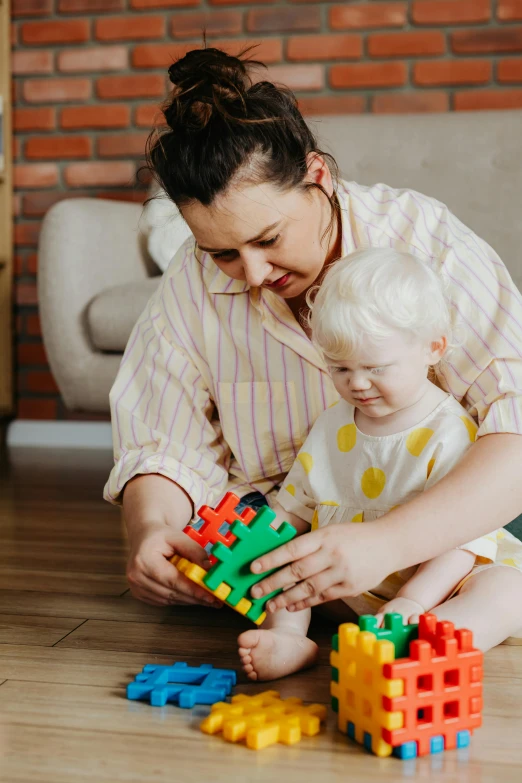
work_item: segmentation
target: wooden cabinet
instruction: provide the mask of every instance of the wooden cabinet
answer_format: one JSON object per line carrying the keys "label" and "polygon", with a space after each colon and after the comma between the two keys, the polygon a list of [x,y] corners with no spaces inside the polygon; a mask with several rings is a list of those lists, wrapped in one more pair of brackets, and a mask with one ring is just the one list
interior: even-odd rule
{"label": "wooden cabinet", "polygon": [[0,121],[1,125],[0,136],[0,417],[10,414],[13,410],[13,358],[12,354],[13,336],[12,279],[13,256],[12,199],[12,132],[10,50],[10,27],[9,0],[0,0]]}

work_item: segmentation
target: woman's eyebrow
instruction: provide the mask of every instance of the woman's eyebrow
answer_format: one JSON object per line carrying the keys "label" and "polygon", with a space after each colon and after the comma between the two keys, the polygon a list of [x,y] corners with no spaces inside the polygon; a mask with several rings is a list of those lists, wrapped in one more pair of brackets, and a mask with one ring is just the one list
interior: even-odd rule
{"label": "woman's eyebrow", "polygon": [[[247,240],[246,244],[253,243],[261,239],[268,233],[280,225],[281,221],[280,220],[272,224],[271,224],[264,229],[255,237]],[[205,252],[228,252],[232,248],[224,249],[212,249],[202,246],[198,243],[199,249]]]}

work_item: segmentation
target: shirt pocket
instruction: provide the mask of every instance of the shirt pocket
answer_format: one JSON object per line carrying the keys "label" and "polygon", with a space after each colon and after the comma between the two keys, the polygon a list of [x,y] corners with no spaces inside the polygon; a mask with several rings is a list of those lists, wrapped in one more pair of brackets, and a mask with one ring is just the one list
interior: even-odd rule
{"label": "shirt pocket", "polygon": [[241,382],[237,383],[219,382],[217,386],[217,405],[224,438],[242,469],[248,481],[254,481],[288,472],[302,443],[296,393],[294,382]]}

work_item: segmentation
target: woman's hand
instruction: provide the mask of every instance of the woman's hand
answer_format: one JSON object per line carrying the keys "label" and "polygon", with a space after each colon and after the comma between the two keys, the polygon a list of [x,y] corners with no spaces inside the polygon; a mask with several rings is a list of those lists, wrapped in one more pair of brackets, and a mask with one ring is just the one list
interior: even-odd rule
{"label": "woman's hand", "polygon": [[219,607],[221,602],[182,574],[169,561],[176,553],[205,568],[209,566],[205,550],[182,532],[160,523],[147,523],[138,529],[134,528],[130,544],[130,551],[127,568],[127,575],[132,595],[136,598],[152,605],[187,604],[201,604]]}
{"label": "woman's hand", "polygon": [[276,549],[251,564],[251,571],[258,574],[289,564],[253,587],[250,594],[257,599],[279,588],[289,588],[268,602],[267,609],[270,613],[286,607],[289,611],[295,611],[340,598],[358,595],[380,583],[385,577],[397,569],[393,542],[386,533],[387,527],[379,521],[360,524],[344,523],[331,525],[303,535]]}

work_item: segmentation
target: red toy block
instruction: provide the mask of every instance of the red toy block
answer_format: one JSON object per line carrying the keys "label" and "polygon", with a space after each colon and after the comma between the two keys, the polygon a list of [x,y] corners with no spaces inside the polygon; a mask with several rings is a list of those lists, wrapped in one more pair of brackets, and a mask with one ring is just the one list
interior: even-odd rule
{"label": "red toy block", "polygon": [[383,674],[386,679],[402,679],[404,683],[403,696],[383,697],[383,708],[387,711],[401,711],[404,715],[403,727],[399,729],[382,729],[382,739],[395,747],[407,742],[414,741],[418,743],[418,754],[422,755],[430,752],[430,738],[436,735],[443,735],[445,739],[444,749],[456,748],[456,735],[465,728],[471,732],[481,724],[482,694],[482,669],[483,653],[472,646],[472,633],[464,629],[455,631],[451,621],[438,622],[435,616],[427,614],[420,617],[419,638],[410,644],[410,656],[384,665]]}
{"label": "red toy block", "polygon": [[[214,544],[219,542],[228,547],[237,538],[229,531],[223,536],[218,530],[224,522],[231,524],[237,519],[247,526],[257,513],[252,508],[246,507],[239,516],[235,510],[240,500],[233,492],[228,492],[217,505],[215,509],[207,505],[202,505],[198,512],[199,517],[203,519],[204,523],[198,531],[189,525],[184,528],[184,532],[193,540],[203,547],[210,543]],[[210,554],[209,559],[211,565],[218,561],[214,556]]]}

